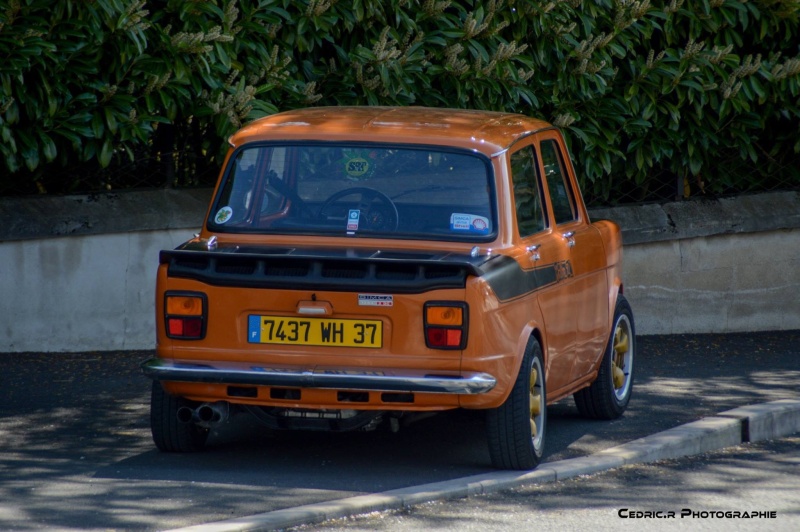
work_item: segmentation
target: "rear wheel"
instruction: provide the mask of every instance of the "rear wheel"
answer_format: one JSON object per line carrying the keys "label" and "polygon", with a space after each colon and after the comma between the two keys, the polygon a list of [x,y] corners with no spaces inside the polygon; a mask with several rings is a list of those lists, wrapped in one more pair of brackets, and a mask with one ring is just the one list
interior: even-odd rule
{"label": "rear wheel", "polygon": [[546,427],[546,389],[541,348],[536,338],[531,338],[526,348],[521,368],[510,395],[500,407],[487,411],[487,433],[490,454],[494,467],[501,469],[527,470],[535,468],[540,462],[543,455]]}
{"label": "rear wheel", "polygon": [[201,427],[192,422],[181,422],[178,418],[178,409],[182,407],[194,407],[194,404],[186,399],[168,394],[159,382],[153,381],[152,385],[150,418],[151,422],[151,430],[154,443],[163,452],[195,452],[203,449],[208,436],[208,430]]}
{"label": "rear wheel", "polygon": [[587,418],[608,420],[618,418],[626,409],[632,394],[635,345],[635,334],[633,317],[631,308],[624,296],[620,295],[617,300],[612,331],[597,378],[590,386],[575,393],[573,397],[580,414]]}

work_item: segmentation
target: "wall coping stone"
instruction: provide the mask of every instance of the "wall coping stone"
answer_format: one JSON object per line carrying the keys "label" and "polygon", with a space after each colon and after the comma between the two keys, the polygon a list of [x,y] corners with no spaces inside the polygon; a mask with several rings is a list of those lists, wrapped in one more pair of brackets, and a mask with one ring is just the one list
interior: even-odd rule
{"label": "wall coping stone", "polygon": [[636,206],[621,206],[610,208],[596,208],[589,211],[591,219],[611,219],[622,227],[624,244],[636,244],[730,234],[752,233],[800,228],[800,191],[788,191],[757,194],[715,199],[701,199],[661,204],[652,204]]}
{"label": "wall coping stone", "polygon": [[0,242],[9,241],[139,231],[193,228],[200,228],[214,189],[203,188],[199,189],[165,189],[126,191],[85,195],[8,198],[0,198]]}
{"label": "wall coping stone", "polygon": [[[0,242],[83,235],[169,229],[198,229],[202,224],[213,189],[164,189],[52,197],[0,198]],[[800,228],[800,190],[739,196],[728,198],[691,200],[671,203],[589,209],[591,219],[612,219],[622,227],[624,244],[635,244],[728,234],[758,232]]]}

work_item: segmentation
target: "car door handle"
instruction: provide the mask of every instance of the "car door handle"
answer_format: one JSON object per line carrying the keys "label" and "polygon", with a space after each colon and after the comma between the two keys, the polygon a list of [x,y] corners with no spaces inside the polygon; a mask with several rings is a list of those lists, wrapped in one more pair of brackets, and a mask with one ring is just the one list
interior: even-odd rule
{"label": "car door handle", "polygon": [[534,244],[527,247],[526,250],[534,261],[536,261],[540,260],[539,248],[541,247],[541,244]]}
{"label": "car door handle", "polygon": [[565,233],[564,232],[563,236],[567,241],[568,248],[569,247],[573,247],[575,246],[575,242],[574,238],[575,232],[573,231],[569,231]]}

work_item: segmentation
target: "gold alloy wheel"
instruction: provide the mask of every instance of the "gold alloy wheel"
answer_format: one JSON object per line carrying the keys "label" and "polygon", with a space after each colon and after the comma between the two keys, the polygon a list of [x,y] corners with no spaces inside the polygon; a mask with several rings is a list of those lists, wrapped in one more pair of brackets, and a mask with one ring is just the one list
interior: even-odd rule
{"label": "gold alloy wheel", "polygon": [[543,418],[542,414],[546,407],[543,403],[542,386],[543,372],[538,359],[534,359],[529,381],[529,396],[530,418],[531,434],[533,439],[534,447],[538,448],[542,442],[543,433],[542,428]]}
{"label": "gold alloy wheel", "polygon": [[612,375],[615,394],[618,399],[624,398],[627,394],[630,388],[633,360],[633,343],[631,323],[626,315],[622,314],[617,321],[614,333],[612,371]]}

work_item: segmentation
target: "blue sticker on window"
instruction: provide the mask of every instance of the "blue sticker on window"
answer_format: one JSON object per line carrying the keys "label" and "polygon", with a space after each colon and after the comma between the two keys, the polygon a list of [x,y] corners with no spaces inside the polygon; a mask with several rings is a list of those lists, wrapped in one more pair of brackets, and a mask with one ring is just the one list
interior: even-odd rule
{"label": "blue sticker on window", "polygon": [[490,231],[490,226],[488,218],[482,216],[462,213],[452,213],[450,220],[450,229],[453,231],[466,232],[480,234],[488,234]]}
{"label": "blue sticker on window", "polygon": [[359,224],[360,214],[360,210],[356,209],[349,210],[347,223],[346,230],[349,232],[353,232],[358,230]]}

